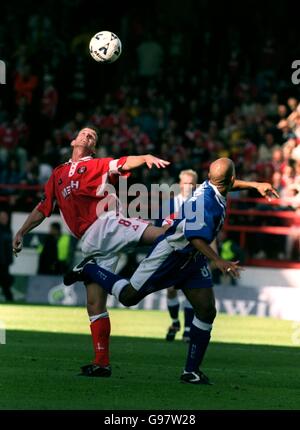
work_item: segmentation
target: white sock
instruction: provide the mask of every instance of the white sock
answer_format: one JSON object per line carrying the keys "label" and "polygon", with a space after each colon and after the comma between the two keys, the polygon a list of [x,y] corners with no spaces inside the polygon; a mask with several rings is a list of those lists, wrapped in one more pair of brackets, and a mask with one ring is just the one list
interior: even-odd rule
{"label": "white sock", "polygon": [[115,283],[112,288],[112,295],[114,295],[119,301],[119,297],[121,292],[126,285],[129,285],[129,281],[125,279],[121,279],[116,282]]}
{"label": "white sock", "polygon": [[104,318],[109,317],[109,313],[107,312],[106,312],[92,316],[89,317],[91,323],[92,323],[101,318]]}
{"label": "white sock", "polygon": [[179,305],[179,301],[177,297],[171,299],[167,298],[167,306],[171,306],[170,307],[174,306]]}
{"label": "white sock", "polygon": [[199,320],[195,315],[192,322],[193,325],[202,330],[207,331],[211,331],[213,325]]}

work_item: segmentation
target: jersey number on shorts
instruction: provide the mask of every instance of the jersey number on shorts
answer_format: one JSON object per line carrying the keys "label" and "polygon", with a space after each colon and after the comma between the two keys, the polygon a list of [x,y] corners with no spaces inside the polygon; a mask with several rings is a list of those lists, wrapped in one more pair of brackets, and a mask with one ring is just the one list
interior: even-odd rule
{"label": "jersey number on shorts", "polygon": [[120,219],[119,222],[119,224],[126,226],[124,227],[128,227],[132,226],[132,228],[136,231],[139,227],[139,225],[132,224],[129,220],[124,219]]}
{"label": "jersey number on shorts", "polygon": [[210,273],[207,267],[205,266],[200,269],[202,277],[206,278],[207,277],[211,274]]}

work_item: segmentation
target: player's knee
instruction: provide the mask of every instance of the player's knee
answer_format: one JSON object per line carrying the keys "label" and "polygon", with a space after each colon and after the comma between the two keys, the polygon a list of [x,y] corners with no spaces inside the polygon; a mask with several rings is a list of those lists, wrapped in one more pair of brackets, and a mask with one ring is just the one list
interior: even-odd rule
{"label": "player's knee", "polygon": [[212,324],[215,318],[217,313],[216,308],[214,304],[209,304],[205,306],[197,307],[195,310],[195,315],[202,321]]}
{"label": "player's knee", "polygon": [[96,305],[97,302],[95,298],[91,298],[87,297],[87,305],[88,307],[92,307]]}
{"label": "player's knee", "polygon": [[120,300],[119,298],[120,303],[127,307],[135,306],[138,302],[139,301],[135,298],[129,297],[121,297],[120,295]]}
{"label": "player's knee", "polygon": [[119,298],[120,303],[127,307],[134,306],[139,303],[139,298],[137,292],[132,289],[132,286],[131,289],[127,288],[124,288],[121,292]]}
{"label": "player's knee", "polygon": [[213,322],[216,317],[217,311],[215,305],[211,305],[208,309],[207,312],[207,316],[211,324]]}
{"label": "player's knee", "polygon": [[105,312],[106,306],[106,300],[104,300],[101,296],[99,297],[92,295],[87,295],[87,308],[89,313],[95,314]]}
{"label": "player's knee", "polygon": [[94,315],[106,312],[106,303],[104,302],[95,301],[91,302],[87,301],[87,310],[89,315]]}
{"label": "player's knee", "polygon": [[177,297],[177,290],[173,287],[171,287],[167,289],[167,297],[168,299],[172,299]]}

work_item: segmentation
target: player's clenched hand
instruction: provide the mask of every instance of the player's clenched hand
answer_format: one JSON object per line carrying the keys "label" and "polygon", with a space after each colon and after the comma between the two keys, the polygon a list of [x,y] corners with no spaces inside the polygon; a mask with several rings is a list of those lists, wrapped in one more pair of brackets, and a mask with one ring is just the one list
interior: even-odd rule
{"label": "player's clenched hand", "polygon": [[276,189],[269,183],[257,183],[257,187],[256,185],[257,190],[262,196],[268,198],[270,201],[270,199],[272,196],[278,198],[279,198],[279,195]]}
{"label": "player's clenched hand", "polygon": [[228,261],[221,259],[217,259],[219,260],[215,260],[214,262],[217,268],[221,270],[223,274],[228,274],[234,278],[239,278],[240,276],[240,271],[243,270],[245,270],[240,266],[239,265],[239,261],[231,262],[232,261]]}
{"label": "player's clenched hand", "polygon": [[157,157],[153,156],[149,154],[145,156],[145,161],[147,165],[147,166],[150,170],[154,164],[157,168],[164,168],[170,164],[170,162],[163,160]]}
{"label": "player's clenched hand", "polygon": [[23,236],[19,233],[18,232],[13,240],[13,243],[12,243],[14,255],[17,257],[19,252],[22,250],[23,242]]}

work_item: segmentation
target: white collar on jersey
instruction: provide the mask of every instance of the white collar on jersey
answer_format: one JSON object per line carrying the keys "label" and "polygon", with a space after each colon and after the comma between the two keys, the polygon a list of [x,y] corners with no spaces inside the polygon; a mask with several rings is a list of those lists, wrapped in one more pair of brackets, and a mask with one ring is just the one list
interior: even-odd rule
{"label": "white collar on jersey", "polygon": [[216,186],[214,185],[213,185],[209,180],[208,183],[214,190],[216,194],[220,199],[223,203],[226,203],[226,197],[221,194]]}
{"label": "white collar on jersey", "polygon": [[93,159],[93,157],[91,156],[88,156],[81,158],[77,161],[75,162],[76,161],[72,161],[72,159],[69,159],[68,163],[77,163],[83,161],[87,161],[91,159]]}

